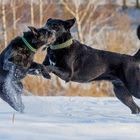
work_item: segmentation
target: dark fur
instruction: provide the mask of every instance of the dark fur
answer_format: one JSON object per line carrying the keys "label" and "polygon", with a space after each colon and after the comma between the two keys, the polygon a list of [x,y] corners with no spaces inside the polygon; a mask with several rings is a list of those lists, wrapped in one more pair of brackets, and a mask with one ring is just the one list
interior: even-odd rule
{"label": "dark fur", "polygon": [[[49,74],[47,73],[47,69],[41,64],[39,64],[33,61],[34,55],[35,53],[30,50],[25,44],[22,40],[21,37],[16,37],[15,39],[11,41],[11,42],[5,50],[1,53],[0,58],[0,97],[16,110],[22,112],[24,108],[24,106],[22,102],[21,95],[23,90],[23,86],[21,82],[21,80],[29,73],[34,74],[36,73],[31,73],[33,69],[34,71],[36,70],[40,71],[42,73],[43,71],[43,76],[47,78],[50,78]],[[44,28],[37,29],[33,27],[29,27],[31,31],[26,32],[25,31],[24,36],[26,39],[34,48],[38,49],[43,45],[47,43],[52,41],[54,37],[53,38],[53,33],[50,31],[42,29]]]}
{"label": "dark fur", "polygon": [[[120,101],[122,102],[131,109],[132,113],[136,113],[134,114],[140,113],[140,109],[137,104],[133,101],[132,96],[133,96],[140,99],[140,51],[139,51],[133,56],[122,54],[116,53],[100,50],[95,49],[83,44],[78,41],[74,39],[73,40],[73,44],[67,48],[57,50],[53,50],[49,48],[48,49],[48,53],[43,63],[46,67],[50,67],[53,73],[57,75],[59,77],[67,82],[69,81],[73,81],[82,83],[89,82],[97,80],[106,80],[112,82],[114,89],[115,94]],[[70,28],[72,27],[76,19],[72,19],[65,21],[57,19],[49,19],[47,22],[45,27],[46,29],[55,30],[57,38],[54,44],[59,44],[64,42],[70,38],[71,38]],[[56,66],[51,66],[50,64],[50,60],[54,62]],[[140,28],[138,28],[138,36],[140,39]]]}

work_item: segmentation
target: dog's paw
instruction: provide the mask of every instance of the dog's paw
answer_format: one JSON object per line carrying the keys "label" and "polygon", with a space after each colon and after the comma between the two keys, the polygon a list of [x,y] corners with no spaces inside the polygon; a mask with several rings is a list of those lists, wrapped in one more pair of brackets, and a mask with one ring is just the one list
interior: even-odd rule
{"label": "dog's paw", "polygon": [[42,72],[43,77],[47,79],[51,79],[51,77],[48,73],[44,72]]}
{"label": "dog's paw", "polygon": [[131,110],[131,113],[134,114],[140,114],[140,108],[137,106],[135,109]]}
{"label": "dog's paw", "polygon": [[51,69],[48,65],[47,67],[43,65],[41,65],[41,72],[44,78],[51,79],[51,76],[49,74],[51,71]]}

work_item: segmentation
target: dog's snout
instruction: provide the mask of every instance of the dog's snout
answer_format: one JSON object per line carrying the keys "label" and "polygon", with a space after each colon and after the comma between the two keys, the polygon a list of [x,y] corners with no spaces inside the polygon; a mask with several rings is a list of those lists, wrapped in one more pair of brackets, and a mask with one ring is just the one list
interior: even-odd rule
{"label": "dog's snout", "polygon": [[53,35],[52,34],[50,30],[46,30],[46,34],[49,36]]}
{"label": "dog's snout", "polygon": [[55,34],[57,32],[55,30],[51,30],[52,34]]}
{"label": "dog's snout", "polygon": [[49,34],[51,35],[52,33],[52,35],[56,33],[55,32],[54,30],[49,30],[48,33]]}
{"label": "dog's snout", "polygon": [[47,43],[49,44],[53,43],[56,39],[56,36],[55,31],[51,30],[47,30],[46,33],[46,34],[48,38]]}
{"label": "dog's snout", "polygon": [[53,30],[48,30],[47,32],[48,36],[51,36],[55,34],[55,31]]}

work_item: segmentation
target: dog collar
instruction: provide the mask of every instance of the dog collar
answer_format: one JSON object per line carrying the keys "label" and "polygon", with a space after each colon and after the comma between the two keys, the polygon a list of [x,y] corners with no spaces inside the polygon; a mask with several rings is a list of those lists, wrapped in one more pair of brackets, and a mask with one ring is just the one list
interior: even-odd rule
{"label": "dog collar", "polygon": [[61,44],[54,45],[50,45],[50,48],[53,50],[66,48],[70,46],[73,42],[73,39],[72,38],[70,39],[65,42]]}
{"label": "dog collar", "polygon": [[34,48],[33,48],[23,36],[21,38],[22,40],[28,48],[29,49],[33,52],[36,52],[38,50]]}

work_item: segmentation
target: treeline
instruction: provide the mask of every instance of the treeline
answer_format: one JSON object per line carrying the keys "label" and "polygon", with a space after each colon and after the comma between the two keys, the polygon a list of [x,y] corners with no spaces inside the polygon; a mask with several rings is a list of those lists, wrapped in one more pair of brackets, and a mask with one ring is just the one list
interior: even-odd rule
{"label": "treeline", "polygon": [[6,0],[1,0],[0,3],[0,25],[0,32],[1,36],[0,41],[1,48],[5,47],[11,39],[19,34],[21,34],[24,29],[29,25],[41,26],[45,23],[47,18],[50,17],[58,17],[59,14],[58,13],[56,9],[56,5],[54,2],[50,2],[45,0],[40,0],[35,2],[34,0],[12,0],[4,1]]}
{"label": "treeline", "polygon": [[[119,6],[115,2],[111,0],[106,0],[106,4],[102,4],[100,0],[91,1],[93,0],[30,0],[0,0],[0,47],[1,52],[7,45],[15,36],[22,35],[23,31],[27,30],[27,26],[31,25],[34,26],[39,27],[43,26],[50,17],[54,18],[58,18],[67,19],[75,16],[77,21],[75,26],[72,30],[73,36],[77,39],[86,44],[92,46],[96,48],[125,53],[130,53],[135,50],[136,46],[134,43],[135,41],[132,34],[128,34],[131,30],[131,23],[128,15],[124,13],[120,14],[116,12]],[[66,84],[57,77],[52,75],[52,80],[46,80],[41,77],[27,76],[23,82],[27,90],[37,95],[77,95],[84,96],[82,95],[93,96],[97,96],[112,95],[112,87],[110,83],[106,82],[94,82],[89,84],[85,84],[71,83]],[[35,57],[35,60],[41,63],[47,53],[40,50]],[[127,1],[122,0],[122,9],[127,7]],[[139,8],[139,2],[140,1],[136,0],[137,8]],[[115,27],[117,30],[111,29]],[[126,40],[126,34],[128,37]],[[25,91],[25,94],[29,93]]]}

